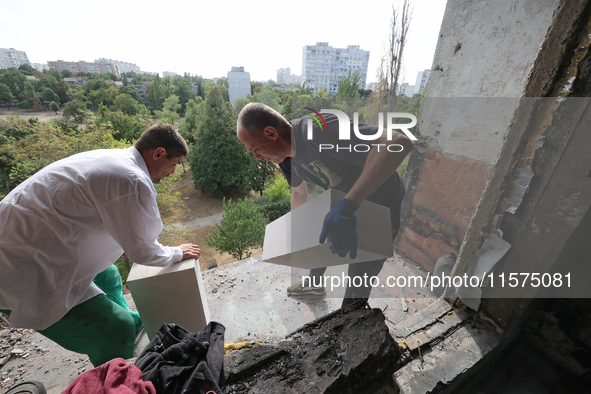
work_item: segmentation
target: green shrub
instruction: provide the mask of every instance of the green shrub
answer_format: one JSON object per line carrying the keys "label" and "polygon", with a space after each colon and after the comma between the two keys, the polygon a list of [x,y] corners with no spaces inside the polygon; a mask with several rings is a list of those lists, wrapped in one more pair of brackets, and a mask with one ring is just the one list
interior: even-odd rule
{"label": "green shrub", "polygon": [[280,175],[275,177],[270,187],[265,191],[265,195],[274,201],[285,200],[289,201],[291,197],[291,192],[290,187],[285,177]]}
{"label": "green shrub", "polygon": [[228,253],[239,260],[251,256],[249,249],[262,246],[264,238],[265,228],[263,216],[250,199],[239,200],[236,204],[224,201],[224,214],[219,225],[217,223],[217,230],[206,236],[207,243],[221,253]]}
{"label": "green shrub", "polygon": [[62,129],[52,123],[39,123],[30,126],[32,132],[18,139],[13,137],[5,139],[4,143],[0,145],[0,159],[4,173],[10,176],[2,179],[7,189],[13,188],[44,167],[57,160],[82,152],[97,149],[124,148],[130,145],[113,139],[112,131],[103,127],[96,127],[89,125],[85,131],[81,133],[78,128],[72,129]]}
{"label": "green shrub", "polygon": [[282,176],[276,176],[273,181],[273,182],[265,192],[263,196],[255,197],[252,201],[269,221],[273,221],[289,212],[291,208],[291,189],[286,179]]}
{"label": "green shrub", "polygon": [[135,141],[153,122],[144,113],[129,115],[121,111],[111,111],[105,106],[99,103],[99,108],[95,122],[95,125],[110,125],[114,131],[114,138],[118,140],[125,140],[131,142]]}
{"label": "green shrub", "polygon": [[290,201],[282,200],[274,201],[267,196],[263,195],[253,199],[253,202],[266,219],[273,221],[289,212],[290,210]]}

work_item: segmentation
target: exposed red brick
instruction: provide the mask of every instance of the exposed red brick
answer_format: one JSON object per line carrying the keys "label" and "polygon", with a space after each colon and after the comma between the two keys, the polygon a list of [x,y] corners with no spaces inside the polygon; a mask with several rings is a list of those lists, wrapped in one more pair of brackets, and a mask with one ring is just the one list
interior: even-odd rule
{"label": "exposed red brick", "polygon": [[396,241],[396,247],[427,269],[433,269],[435,261],[443,254],[458,251],[489,175],[489,164],[456,155],[446,155],[436,151],[426,151],[423,160],[418,161],[418,168],[414,168],[411,173],[418,174],[418,179],[412,179],[407,195],[411,206],[411,211],[403,214],[403,220],[400,233]]}

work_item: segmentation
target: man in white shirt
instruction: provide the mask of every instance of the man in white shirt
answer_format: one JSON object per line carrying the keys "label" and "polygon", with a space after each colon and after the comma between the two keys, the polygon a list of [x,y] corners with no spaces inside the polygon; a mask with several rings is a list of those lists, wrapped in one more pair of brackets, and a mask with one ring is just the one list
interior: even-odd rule
{"label": "man in white shirt", "polygon": [[163,227],[156,201],[157,193],[153,184],[172,173],[188,152],[186,143],[175,128],[169,125],[157,124],[146,130],[132,147],[127,149],[97,150],[77,154],[50,164],[18,186],[0,202],[0,310],[9,311],[11,324],[17,327],[33,328],[69,350],[87,354],[95,366],[117,357],[128,358],[132,356],[135,337],[134,321],[129,312],[107,295],[92,281],[98,274],[108,269],[123,253],[133,262],[153,266],[165,266],[191,257],[198,258],[201,252],[197,244],[184,244],[177,247],[165,247],[156,240]]}

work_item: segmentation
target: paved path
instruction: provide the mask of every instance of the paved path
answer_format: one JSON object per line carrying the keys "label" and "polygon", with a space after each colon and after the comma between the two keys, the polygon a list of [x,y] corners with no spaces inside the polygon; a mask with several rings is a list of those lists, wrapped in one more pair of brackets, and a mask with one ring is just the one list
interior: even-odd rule
{"label": "paved path", "polygon": [[[176,223],[171,224],[171,226],[180,227],[184,227],[189,230],[193,230],[198,228],[210,226],[215,224],[219,224],[223,215],[223,211],[206,217],[198,218],[193,219],[188,221]],[[316,197],[316,191],[312,190],[308,192],[308,201]]]}
{"label": "paved path", "polygon": [[223,215],[223,212],[219,212],[217,213],[206,217],[193,219],[185,222],[179,223],[174,223],[170,226],[180,227],[184,227],[189,230],[193,230],[198,228],[205,227],[220,223],[221,219]]}

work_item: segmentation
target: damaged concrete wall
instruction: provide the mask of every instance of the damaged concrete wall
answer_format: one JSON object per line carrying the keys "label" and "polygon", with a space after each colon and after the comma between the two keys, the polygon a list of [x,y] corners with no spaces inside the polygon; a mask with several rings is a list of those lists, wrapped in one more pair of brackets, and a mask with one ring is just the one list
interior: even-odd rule
{"label": "damaged concrete wall", "polygon": [[[570,99],[560,108],[545,105],[556,102],[556,98],[543,103],[538,99],[528,99],[523,101],[504,142],[500,157],[493,169],[464,240],[456,269],[458,273],[465,272],[482,244],[483,237],[495,227],[501,229],[504,239],[513,245],[509,253],[497,265],[495,272],[532,272],[532,265],[539,272],[548,272],[555,263],[561,250],[589,207],[589,140],[587,131],[589,106],[586,99]],[[561,1],[535,63],[525,91],[528,96],[576,97],[588,96],[588,84],[591,74],[587,68],[591,9],[589,1]],[[485,296],[494,297],[484,300],[483,309],[508,330],[517,326],[531,300],[517,297],[531,297],[531,287],[529,292],[495,294],[485,291]],[[510,213],[504,212],[503,202],[511,191],[515,172],[526,167],[531,170],[533,176],[521,200]],[[550,126],[540,127],[540,120],[545,118]],[[534,146],[533,154],[529,150]]]}
{"label": "damaged concrete wall", "polygon": [[[426,268],[432,270],[436,261],[442,254],[459,250],[493,167],[501,154],[513,115],[519,103],[515,98],[523,96],[540,49],[554,20],[560,0],[531,1],[527,0],[509,1],[488,0],[484,1],[450,0],[447,4],[418,128],[420,138],[410,160],[406,180],[408,185],[407,196],[403,204],[403,224],[396,241],[396,247]],[[495,113],[488,112],[486,98],[507,97],[505,101],[493,101]],[[477,97],[477,101],[466,99]]]}

